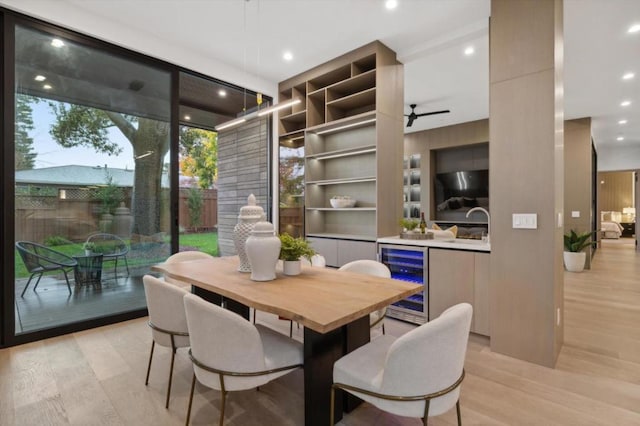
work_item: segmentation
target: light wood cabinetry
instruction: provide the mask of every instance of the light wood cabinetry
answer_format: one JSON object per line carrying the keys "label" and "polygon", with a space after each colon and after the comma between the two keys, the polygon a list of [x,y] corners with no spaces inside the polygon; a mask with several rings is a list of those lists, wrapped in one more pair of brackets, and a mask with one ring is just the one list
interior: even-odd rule
{"label": "light wood cabinetry", "polygon": [[[377,237],[397,234],[397,219],[402,216],[402,124],[403,70],[394,52],[379,42],[373,42],[279,84],[280,102],[292,99],[301,99],[300,103],[280,112],[278,123],[280,143],[303,138],[305,150],[305,231],[307,238],[313,238],[315,250],[326,257],[329,266],[340,266],[350,260],[361,258],[375,258],[375,241]],[[348,196],[357,201],[354,207],[333,209],[329,200],[335,196]]]}
{"label": "light wood cabinetry", "polygon": [[474,313],[471,328],[472,332],[489,336],[489,254],[469,251],[438,249],[429,248],[429,320],[435,319],[448,308],[456,304],[464,302],[469,303],[474,307]]}

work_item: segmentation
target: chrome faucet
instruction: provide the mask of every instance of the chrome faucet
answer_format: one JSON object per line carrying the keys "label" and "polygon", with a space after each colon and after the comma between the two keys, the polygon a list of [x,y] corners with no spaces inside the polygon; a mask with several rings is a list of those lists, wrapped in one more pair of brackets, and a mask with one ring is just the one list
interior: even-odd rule
{"label": "chrome faucet", "polygon": [[466,214],[466,218],[468,218],[470,214],[474,212],[475,211],[480,211],[484,212],[487,216],[488,223],[487,236],[487,243],[490,243],[490,215],[488,211],[482,207],[474,207],[469,210]]}

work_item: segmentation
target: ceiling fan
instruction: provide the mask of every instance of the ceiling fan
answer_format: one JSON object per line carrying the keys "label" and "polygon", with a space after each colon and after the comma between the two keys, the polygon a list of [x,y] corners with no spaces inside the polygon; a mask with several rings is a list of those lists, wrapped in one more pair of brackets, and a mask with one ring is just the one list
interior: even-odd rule
{"label": "ceiling fan", "polygon": [[448,113],[451,111],[449,110],[445,110],[428,112],[426,113],[416,114],[414,110],[416,108],[417,104],[411,104],[410,106],[411,110],[410,114],[406,114],[404,115],[408,117],[407,127],[411,127],[414,121],[418,118],[424,116],[435,115],[437,114]]}

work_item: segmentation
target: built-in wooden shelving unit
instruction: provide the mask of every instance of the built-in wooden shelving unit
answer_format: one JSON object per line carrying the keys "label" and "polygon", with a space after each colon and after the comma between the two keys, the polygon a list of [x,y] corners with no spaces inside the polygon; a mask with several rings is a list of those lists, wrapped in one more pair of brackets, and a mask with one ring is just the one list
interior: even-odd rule
{"label": "built-in wooden shelving unit", "polygon": [[[279,84],[279,102],[299,98],[299,103],[279,112],[278,126],[280,142],[304,136],[305,159],[305,232],[317,251],[324,254],[330,266],[338,266],[358,258],[375,258],[375,241],[377,237],[397,234],[397,221],[402,215],[403,67],[396,59],[395,53],[379,42],[373,42]],[[354,208],[331,208],[329,200],[334,196],[349,196],[357,200]]]}

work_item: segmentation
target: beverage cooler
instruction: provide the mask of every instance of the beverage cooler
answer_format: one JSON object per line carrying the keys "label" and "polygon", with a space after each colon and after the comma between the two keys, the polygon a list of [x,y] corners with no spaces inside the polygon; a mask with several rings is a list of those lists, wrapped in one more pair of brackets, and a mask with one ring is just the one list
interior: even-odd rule
{"label": "beverage cooler", "polygon": [[415,294],[393,304],[387,309],[387,316],[416,324],[422,324],[426,322],[428,317],[428,284],[427,279],[428,251],[427,247],[394,245],[388,244],[378,244],[378,255],[379,261],[383,263],[390,269],[393,279],[423,284],[423,291]]}

